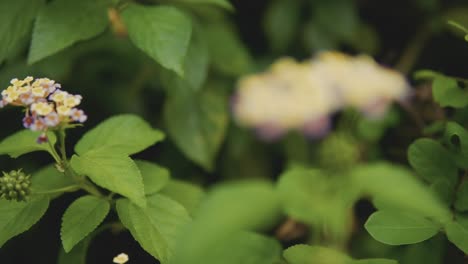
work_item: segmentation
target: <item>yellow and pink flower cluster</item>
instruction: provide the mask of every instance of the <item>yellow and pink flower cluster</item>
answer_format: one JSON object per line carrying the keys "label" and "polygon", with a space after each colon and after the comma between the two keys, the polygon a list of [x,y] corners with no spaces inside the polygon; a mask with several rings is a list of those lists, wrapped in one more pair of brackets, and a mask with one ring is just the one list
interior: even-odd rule
{"label": "yellow and pink flower cluster", "polygon": [[348,107],[354,107],[370,117],[377,118],[384,114],[393,101],[406,98],[410,93],[410,86],[403,75],[395,71],[381,66],[368,56],[358,56],[354,57],[336,52],[323,52],[311,60],[300,63],[290,58],[283,58],[273,64],[267,72],[246,76],[239,81],[237,92],[233,99],[233,110],[236,120],[242,125],[255,128],[262,138],[274,140],[290,130],[299,130],[312,137],[319,137],[324,135],[329,131],[331,124],[331,116],[338,111]]}
{"label": "yellow and pink flower cluster", "polygon": [[39,137],[38,142],[43,142],[47,140],[46,133],[49,129],[53,129],[62,124],[66,124],[76,122],[82,123],[86,121],[87,117],[84,112],[76,107],[81,103],[82,97],[79,95],[73,95],[61,90],[61,85],[53,80],[46,78],[39,78],[35,79],[29,76],[21,80],[15,78],[10,81],[10,86],[1,93],[2,97],[0,101],[0,109],[8,105],[26,107],[25,115],[23,122],[24,127],[34,131],[40,131],[44,133]]}

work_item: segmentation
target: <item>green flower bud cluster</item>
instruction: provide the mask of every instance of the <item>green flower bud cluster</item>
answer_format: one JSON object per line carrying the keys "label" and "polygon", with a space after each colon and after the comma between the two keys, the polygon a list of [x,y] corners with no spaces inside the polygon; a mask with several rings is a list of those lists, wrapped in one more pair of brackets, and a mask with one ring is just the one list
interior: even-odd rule
{"label": "green flower bud cluster", "polygon": [[357,143],[351,136],[341,133],[334,133],[327,137],[322,143],[320,147],[319,153],[319,157],[320,163],[323,168],[335,171],[343,171],[348,169],[357,163],[359,159],[360,155],[359,147]]}
{"label": "green flower bud cluster", "polygon": [[20,170],[12,171],[8,173],[3,172],[3,177],[0,177],[0,197],[8,200],[25,201],[31,193],[31,177]]}

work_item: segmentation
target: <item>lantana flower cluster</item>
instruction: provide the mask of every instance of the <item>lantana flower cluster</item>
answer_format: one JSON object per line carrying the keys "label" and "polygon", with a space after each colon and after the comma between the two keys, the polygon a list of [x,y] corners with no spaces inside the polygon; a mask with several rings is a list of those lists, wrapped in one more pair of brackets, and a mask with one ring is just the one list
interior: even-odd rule
{"label": "lantana flower cluster", "polygon": [[74,95],[62,90],[60,84],[47,78],[35,78],[29,76],[22,80],[14,78],[10,82],[10,86],[1,93],[2,97],[0,101],[0,109],[8,105],[23,107],[25,108],[25,116],[23,122],[24,127],[34,131],[42,131],[41,135],[38,139],[38,143],[47,142],[46,132],[54,129],[61,125],[76,122],[83,123],[88,119],[83,110],[76,108],[81,102],[82,96],[78,95]]}
{"label": "lantana flower cluster", "polygon": [[393,101],[406,99],[410,93],[410,86],[403,75],[393,70],[380,66],[370,57],[361,55],[354,57],[337,52],[323,52],[311,60],[300,63],[290,58],[282,58],[272,65],[269,70],[263,73],[250,75],[239,80],[237,92],[233,99],[233,110],[236,120],[242,125],[255,128],[263,139],[276,139],[290,130],[299,130],[312,137],[319,137],[324,135],[329,131],[331,124],[331,116],[338,111],[350,107],[356,108],[369,117],[376,118],[383,116]]}

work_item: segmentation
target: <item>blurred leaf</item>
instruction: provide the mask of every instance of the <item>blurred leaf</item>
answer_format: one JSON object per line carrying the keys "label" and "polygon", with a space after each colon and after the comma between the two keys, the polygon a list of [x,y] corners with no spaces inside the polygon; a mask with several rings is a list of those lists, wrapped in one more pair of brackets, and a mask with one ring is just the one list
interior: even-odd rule
{"label": "blurred leaf", "polygon": [[99,150],[103,148],[107,149],[108,152],[119,153],[129,155],[137,153],[158,142],[164,140],[164,135],[161,131],[154,129],[145,121],[136,115],[124,114],[109,118],[102,122],[97,126],[86,133],[75,146],[75,151],[81,155],[94,150]]}
{"label": "blurred leaf", "polygon": [[168,6],[146,6],[131,4],[125,8],[122,14],[124,22],[128,29],[129,37],[135,45],[166,68],[175,71],[180,75],[184,75],[183,63],[188,49],[192,30],[192,26],[190,18],[176,8]]}
{"label": "blurred leaf", "polygon": [[213,89],[206,89],[197,93],[193,93],[186,89],[186,91],[170,95],[165,103],[164,110],[164,116],[169,135],[181,151],[191,160],[205,169],[211,171],[214,167],[214,160],[224,138],[228,121],[226,98]]}
{"label": "blurred leaf", "polygon": [[206,4],[213,5],[224,8],[224,9],[231,10],[231,11],[234,9],[231,3],[227,0],[178,0],[176,1],[185,2],[191,4]]}
{"label": "blurred leaf", "polygon": [[430,80],[443,76],[443,74],[442,73],[431,70],[418,70],[413,74],[413,78],[417,81],[422,80]]}
{"label": "blurred leaf", "polygon": [[202,188],[196,185],[190,183],[177,180],[172,180],[161,190],[161,194],[162,194],[176,201],[184,206],[191,215],[193,215],[199,207],[202,200],[205,196],[205,194]]}
{"label": "blurred leaf", "polygon": [[445,179],[454,186],[458,179],[458,169],[450,152],[445,149],[440,143],[434,140],[426,138],[420,138],[413,142],[408,149],[408,158],[409,162],[419,175],[430,183],[434,183],[441,179]]}
{"label": "blurred leaf", "polygon": [[397,261],[386,259],[374,259],[354,260],[350,257],[339,251],[334,249],[319,246],[299,245],[295,245],[285,250],[283,254],[285,259],[287,260],[289,264],[356,264],[397,264]]}
{"label": "blurred leaf", "polygon": [[465,128],[458,124],[454,122],[447,122],[445,127],[444,142],[454,154],[454,159],[459,167],[467,169],[468,167],[468,133]]}
{"label": "blurred leaf", "polygon": [[[439,234],[430,239],[420,243],[410,245],[404,248],[404,252],[400,253],[401,257],[400,264],[443,264],[444,256],[445,258],[446,240],[445,235]],[[430,254],[427,253],[430,252]]]}
{"label": "blurred leaf", "polygon": [[143,248],[154,257],[165,263],[170,259],[174,251],[175,241],[176,237],[182,228],[189,222],[190,218],[183,206],[163,195],[156,194],[152,196],[148,197],[148,204],[147,208],[141,208],[135,205],[126,199],[119,199],[117,202],[117,211],[120,219],[125,227],[129,229],[134,238],[138,241]]}
{"label": "blurred leaf", "polygon": [[232,28],[225,24],[219,23],[213,23],[206,26],[206,36],[213,66],[219,71],[224,74],[235,77],[249,72],[253,64],[252,59],[245,45],[239,38]]}
{"label": "blurred leaf", "polygon": [[[4,155],[8,154],[11,158],[16,158],[24,154],[37,151],[46,151],[52,154],[52,150],[50,149],[50,145],[46,143],[42,144],[37,143],[38,138],[42,132],[34,132],[30,130],[22,130],[4,139],[0,143],[0,155]],[[54,134],[49,132],[47,135],[49,140],[50,144],[55,145],[56,141],[56,138]]]}
{"label": "blurred leaf", "polygon": [[270,3],[265,13],[263,25],[265,31],[273,50],[278,51],[285,51],[292,41],[293,41],[299,27],[301,8],[301,1],[291,1],[275,0]]}
{"label": "blurred leaf", "polygon": [[466,181],[464,181],[458,188],[457,190],[455,204],[454,202],[454,206],[459,212],[468,211],[468,182]]}
{"label": "blurred leaf", "polygon": [[372,55],[376,55],[379,50],[380,42],[378,33],[372,26],[367,24],[361,23],[350,40],[347,41],[356,49],[361,52]]}
{"label": "blurred leaf", "polygon": [[[57,170],[54,165],[50,165],[41,169],[34,173],[31,179],[31,183],[33,191],[33,193],[38,193],[45,192],[66,187],[72,186],[76,184],[71,178],[66,176],[62,173]],[[58,197],[62,193],[55,193],[48,196],[52,199]]]}
{"label": "blurred leaf", "polygon": [[78,174],[87,176],[96,184],[111,191],[118,193],[130,199],[136,204],[142,207],[146,207],[146,202],[143,182],[142,177],[138,168],[134,161],[128,157],[117,154],[116,155],[112,149],[101,148],[101,149],[89,151],[85,154],[80,156],[74,155],[71,160],[71,165]]}
{"label": "blurred leaf", "polygon": [[76,1],[60,0],[55,0],[42,8],[39,13],[35,24],[28,61],[31,64],[36,62],[61,50],[79,41],[91,38],[103,32],[107,26],[108,22],[105,1],[85,0]]}
{"label": "blurred leaf", "polygon": [[343,0],[336,0],[332,1],[314,1],[314,20],[320,28],[341,40],[347,40],[351,39],[359,27],[359,20],[357,7],[355,1]]}
{"label": "blurred leaf", "polygon": [[468,106],[468,93],[458,86],[457,81],[452,78],[441,76],[436,77],[432,85],[433,96],[435,101],[443,107],[447,107],[448,106],[458,108],[462,108]]}
{"label": "blurred leaf", "polygon": [[201,89],[207,78],[210,60],[208,47],[205,39],[200,35],[198,31],[194,30],[187,54],[185,58],[184,67],[184,78],[188,85],[195,91],[197,91]]}
{"label": "blurred leaf", "polygon": [[[212,251],[223,241],[229,240],[232,236],[240,231],[264,229],[270,228],[279,221],[280,211],[278,198],[273,188],[270,184],[262,182],[240,182],[217,186],[207,195],[196,214],[194,220],[177,239],[177,244],[175,254],[170,264],[201,263],[215,252]],[[236,248],[233,249],[234,253]]]}
{"label": "blurred leaf", "polygon": [[358,136],[363,139],[368,141],[375,142],[381,139],[381,138],[387,130],[390,127],[398,125],[400,120],[398,112],[393,109],[389,110],[382,119],[371,119],[363,117],[358,119],[356,127]]}
{"label": "blurred leaf", "polygon": [[44,4],[44,0],[5,0],[0,2],[0,36],[2,40],[0,43],[0,65],[6,59],[17,53],[16,51],[18,48],[22,48],[22,44],[28,40],[32,24],[40,7]]}
{"label": "blurred leaf", "polygon": [[310,22],[306,23],[303,29],[303,38],[304,44],[307,50],[316,51],[329,50],[337,48],[338,42],[329,32],[325,31],[318,25],[313,21],[308,21]]}
{"label": "blurred leaf", "polygon": [[60,233],[64,249],[67,253],[71,251],[77,243],[81,241],[97,227],[104,219],[110,210],[110,206],[109,201],[95,197],[96,196],[87,195],[81,197],[73,202],[67,209],[64,214],[62,220],[61,232]]}
{"label": "blurred leaf", "polygon": [[167,169],[160,166],[156,164],[146,161],[140,160],[135,161],[135,162],[139,169],[141,173],[145,190],[145,195],[151,195],[156,193],[160,191],[168,185],[170,178],[170,173]]}
{"label": "blurred leaf", "polygon": [[365,225],[366,230],[377,240],[383,243],[391,245],[399,245],[419,243],[432,237],[438,232],[441,226],[423,217],[414,214],[395,211],[382,210],[374,213],[370,216]]}
{"label": "blurred leaf", "polygon": [[466,254],[468,254],[468,227],[465,223],[459,222],[457,218],[456,220],[450,222],[445,225],[445,231],[447,235],[449,241],[453,243],[455,245]]}
{"label": "blurred leaf", "polygon": [[35,223],[39,221],[46,211],[49,205],[49,199],[45,196],[36,196],[25,202],[8,201],[4,199],[0,200],[0,247],[2,247],[7,241],[31,228]]}
{"label": "blurred leaf", "polygon": [[309,224],[321,226],[326,225],[329,235],[343,237],[346,233],[346,229],[350,224],[348,218],[349,212],[358,198],[359,190],[350,183],[345,180],[334,178],[322,171],[314,169],[306,169],[298,167],[289,170],[282,174],[278,182],[278,189],[285,212],[291,217]]}
{"label": "blurred leaf", "polygon": [[400,166],[382,162],[373,164],[359,166],[351,171],[351,176],[355,184],[360,186],[360,188],[364,194],[373,196],[374,204],[380,209],[405,210],[422,216],[431,218],[443,224],[451,219],[451,213],[430,189],[419,181],[406,169]]}

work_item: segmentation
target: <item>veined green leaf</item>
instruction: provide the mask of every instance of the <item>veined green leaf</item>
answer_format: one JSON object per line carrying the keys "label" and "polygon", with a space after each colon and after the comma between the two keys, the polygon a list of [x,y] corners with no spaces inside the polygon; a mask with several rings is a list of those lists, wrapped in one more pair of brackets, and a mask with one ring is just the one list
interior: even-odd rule
{"label": "veined green leaf", "polygon": [[85,0],[76,1],[60,0],[55,0],[43,7],[39,13],[35,24],[31,46],[28,61],[30,63],[34,63],[59,51],[79,41],[91,38],[103,32],[107,26],[108,21],[106,9],[105,1]]}
{"label": "veined green leaf", "polygon": [[75,200],[68,208],[62,218],[61,237],[65,252],[70,252],[74,246],[94,230],[104,219],[110,210],[110,206],[109,201],[88,195]]}
{"label": "veined green leaf", "polygon": [[90,151],[81,156],[74,155],[71,160],[71,165],[77,173],[88,176],[93,182],[102,187],[127,197],[136,204],[142,207],[146,207],[146,202],[142,177],[138,168],[134,161],[127,156],[123,156],[119,153],[115,154],[112,149],[101,148],[103,149]]}
{"label": "veined green leaf", "polygon": [[185,14],[174,7],[166,6],[146,6],[131,4],[125,8],[122,14],[124,22],[127,27],[130,39],[135,45],[166,68],[174,71],[180,75],[184,75],[183,64],[189,45],[192,27],[190,18]]}
{"label": "veined green leaf", "polygon": [[158,142],[164,139],[164,134],[160,131],[151,127],[148,123],[138,116],[127,114],[110,117],[85,134],[75,146],[75,151],[81,155],[92,150],[98,150],[105,147],[109,152],[118,153],[129,155],[137,153]]}
{"label": "veined green leaf", "polygon": [[138,160],[134,162],[136,163],[141,173],[144,185],[146,195],[150,195],[158,192],[162,189],[169,183],[170,177],[170,172],[166,169],[156,164],[146,161]]}
{"label": "veined green leaf", "polygon": [[19,202],[3,200],[0,200],[0,247],[4,245],[8,240],[26,231],[34,225],[45,213],[49,205],[49,199],[45,196],[37,196],[26,202]]}
{"label": "veined green leaf", "polygon": [[[51,150],[49,144],[45,143],[40,144],[36,142],[41,133],[42,132],[34,132],[30,130],[22,130],[6,138],[0,142],[0,155],[4,155],[7,154],[13,158],[16,158],[24,154],[37,151],[46,151],[51,153]],[[48,133],[48,139],[53,146],[56,142],[56,136],[52,133]]]}

